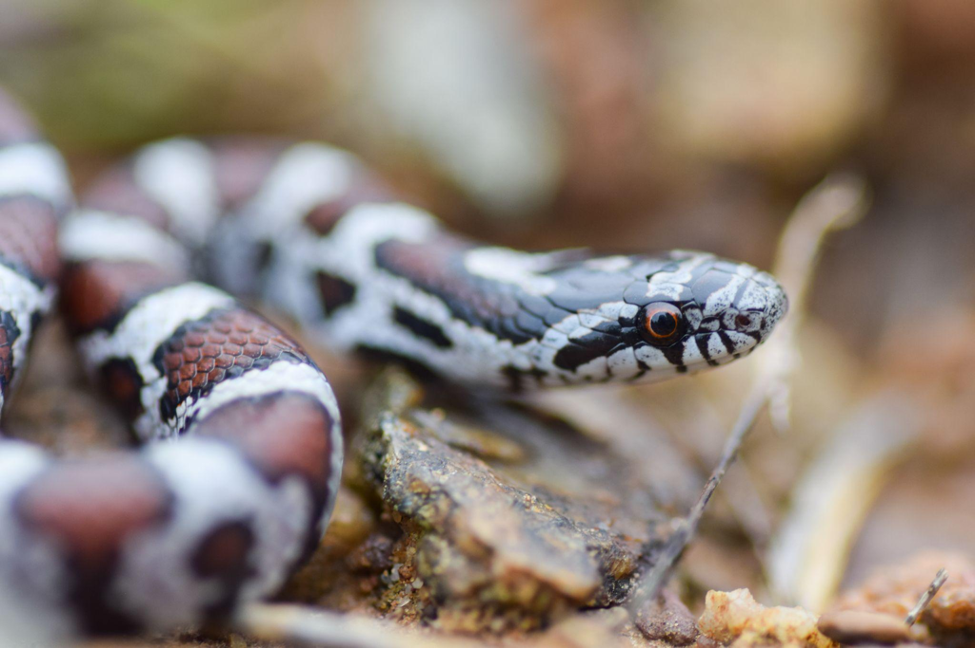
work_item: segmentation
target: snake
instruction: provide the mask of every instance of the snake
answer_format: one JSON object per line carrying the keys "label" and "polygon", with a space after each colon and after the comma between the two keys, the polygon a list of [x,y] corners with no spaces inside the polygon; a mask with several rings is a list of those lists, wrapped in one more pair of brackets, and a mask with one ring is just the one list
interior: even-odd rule
{"label": "snake", "polygon": [[0,436],[0,618],[6,626],[31,621],[66,635],[164,630],[229,619],[245,603],[272,595],[318,545],[335,502],[344,458],[341,417],[335,393],[311,356],[287,331],[245,305],[266,304],[315,342],[340,351],[393,360],[443,381],[501,392],[608,382],[651,382],[716,367],[748,355],[767,339],[788,308],[786,294],[774,278],[753,266],[694,251],[679,250],[653,255],[598,254],[586,249],[533,253],[480,243],[447,230],[432,214],[409,203],[352,153],[321,143],[235,135],[203,140],[180,137],[149,144],[103,174],[76,199],[64,160],[14,100],[0,94],[0,411],[5,407],[24,372],[33,335],[48,313],[59,309],[86,372],[127,420],[138,446],[61,458],[33,443]]}

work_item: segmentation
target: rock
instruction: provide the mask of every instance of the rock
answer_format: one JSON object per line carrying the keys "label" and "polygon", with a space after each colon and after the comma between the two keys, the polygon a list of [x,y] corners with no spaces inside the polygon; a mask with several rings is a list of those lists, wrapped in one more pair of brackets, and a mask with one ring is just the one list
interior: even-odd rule
{"label": "rock", "polygon": [[881,613],[901,619],[907,615],[927,588],[940,568],[947,568],[949,577],[923,612],[913,629],[922,626],[931,638],[922,640],[947,645],[972,645],[975,632],[975,575],[972,561],[961,555],[944,551],[930,551],[921,553],[895,566],[880,567],[858,587],[842,594],[831,609]]}
{"label": "rock", "polygon": [[671,646],[688,646],[694,643],[698,634],[695,618],[686,606],[675,595],[668,591],[664,591],[655,601],[650,601],[638,611],[635,620],[635,624],[647,638],[653,641],[662,641]]}
{"label": "rock", "polygon": [[[457,406],[433,411],[417,409],[422,394],[407,376],[395,371],[385,374],[366,401],[365,429],[357,444],[363,475],[381,497],[386,515],[405,532],[396,554],[400,561],[385,575],[389,585],[385,605],[408,616],[437,616],[439,623],[468,631],[479,630],[490,610],[496,613],[492,625],[529,629],[557,619],[580,607],[607,607],[623,602],[645,562],[651,561],[667,527],[665,518],[642,499],[628,496],[638,490],[623,461],[597,442],[584,437],[556,419],[534,419],[531,415],[497,403],[475,414]],[[445,439],[442,429],[464,427],[473,419],[479,423],[478,445],[452,445],[459,433]],[[472,453],[474,449],[505,451],[482,458]]]}
{"label": "rock", "polygon": [[757,603],[747,588],[728,592],[708,591],[706,598],[706,608],[697,624],[702,633],[724,645],[735,647],[808,647],[820,648],[835,647],[834,642],[820,632],[817,625],[818,617],[802,608],[776,607],[765,607]]}
{"label": "rock", "polygon": [[862,644],[893,644],[911,641],[910,630],[903,620],[890,615],[871,612],[850,611],[832,611],[821,616],[818,623],[818,630],[838,643],[849,645]]}

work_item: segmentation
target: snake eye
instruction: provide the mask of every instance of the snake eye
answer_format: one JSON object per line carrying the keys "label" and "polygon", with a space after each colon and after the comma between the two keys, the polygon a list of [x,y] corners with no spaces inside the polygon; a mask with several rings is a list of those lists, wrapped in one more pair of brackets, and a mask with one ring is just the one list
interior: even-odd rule
{"label": "snake eye", "polygon": [[685,331],[685,321],[680,309],[670,303],[656,302],[648,305],[644,312],[642,332],[643,338],[649,343],[657,347],[665,347],[675,342]]}

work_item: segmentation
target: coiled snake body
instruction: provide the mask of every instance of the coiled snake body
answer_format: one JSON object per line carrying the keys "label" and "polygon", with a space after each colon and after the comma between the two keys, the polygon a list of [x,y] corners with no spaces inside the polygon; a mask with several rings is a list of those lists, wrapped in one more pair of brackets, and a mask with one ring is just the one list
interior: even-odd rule
{"label": "coiled snake body", "polygon": [[[401,202],[350,154],[321,144],[293,144],[243,139],[200,142],[180,138],[148,146],[97,182],[75,206],[63,161],[5,97],[0,102],[0,410],[23,371],[31,336],[60,293],[60,306],[86,366],[147,444],[143,448],[60,460],[28,443],[0,438],[0,612],[25,612],[66,633],[172,628],[229,614],[240,602],[272,593],[318,542],[337,494],[342,458],[340,415],[330,384],[302,348],[283,331],[238,304],[231,294],[253,295],[286,310],[301,326],[333,347],[384,354],[462,383],[518,389],[615,380],[655,380],[726,363],[750,352],[767,337],[787,308],[784,293],[772,278],[750,266],[695,252],[677,251],[660,256],[596,256],[581,250],[534,254],[477,244],[445,231],[428,213]],[[194,269],[227,289],[228,293],[195,280]]]}

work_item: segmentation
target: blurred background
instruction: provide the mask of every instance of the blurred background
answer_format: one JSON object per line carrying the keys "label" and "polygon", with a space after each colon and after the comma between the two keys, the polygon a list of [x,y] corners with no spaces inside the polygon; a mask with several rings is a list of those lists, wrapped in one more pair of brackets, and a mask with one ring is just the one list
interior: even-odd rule
{"label": "blurred background", "polygon": [[[966,0],[821,0],[817,2],[664,0],[659,2],[564,0],[486,2],[475,0],[208,0],[1,0],[0,84],[19,96],[69,159],[79,187],[119,155],[148,140],[171,135],[246,131],[325,139],[358,153],[408,195],[460,230],[494,242],[528,248],[587,245],[629,251],[684,247],[701,248],[770,268],[781,228],[799,198],[833,170],[864,175],[873,203],[859,224],[829,239],[813,285],[810,318],[804,326],[792,434],[759,433],[746,457],[761,501],[779,522],[798,501],[796,478],[821,463],[837,462],[836,430],[877,403],[878,397],[916,404],[919,426],[902,443],[867,462],[880,473],[870,510],[859,517],[844,580],[856,584],[872,567],[923,549],[953,549],[968,555],[974,546],[974,246],[974,4]],[[705,548],[697,556],[711,586],[725,569]],[[743,586],[752,578],[734,573],[721,586]],[[718,455],[717,438],[705,445]]]}

